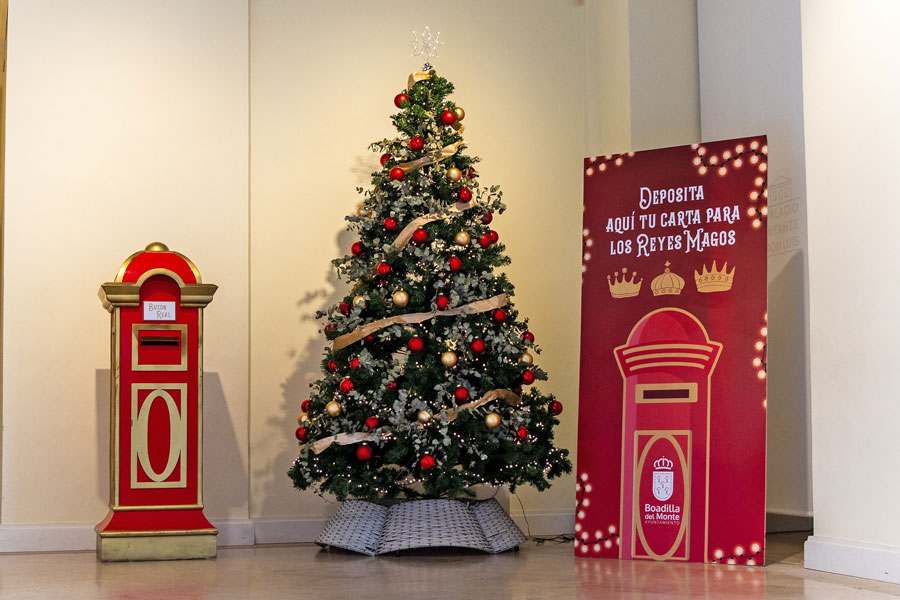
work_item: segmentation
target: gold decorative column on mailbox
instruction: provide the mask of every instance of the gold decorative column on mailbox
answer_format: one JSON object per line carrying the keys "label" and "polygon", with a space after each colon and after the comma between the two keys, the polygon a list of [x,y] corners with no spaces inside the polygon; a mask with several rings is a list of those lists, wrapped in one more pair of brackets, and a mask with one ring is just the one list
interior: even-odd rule
{"label": "gold decorative column on mailbox", "polygon": [[111,313],[110,512],[96,528],[98,557],[103,561],[207,558],[216,556],[216,530],[202,513],[202,347],[203,310],[211,301],[218,286],[204,283],[192,261],[157,242],[130,256],[121,267],[115,281],[102,284],[99,293],[103,306]]}

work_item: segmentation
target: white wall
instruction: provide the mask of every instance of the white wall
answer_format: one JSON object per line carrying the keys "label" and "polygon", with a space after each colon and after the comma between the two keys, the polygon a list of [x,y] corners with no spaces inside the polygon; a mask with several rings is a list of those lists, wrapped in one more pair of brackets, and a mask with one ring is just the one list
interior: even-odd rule
{"label": "white wall", "polygon": [[[767,398],[768,422],[766,511],[783,517],[771,521],[769,529],[802,525],[812,513],[809,446],[808,329],[806,258],[806,189],[803,130],[803,102],[799,0],[759,0],[747,3],[741,0],[702,0],[698,1],[701,126],[703,141],[767,134],[769,150],[768,288],[769,318]],[[804,519],[783,519],[785,515]]]}
{"label": "white wall", "polygon": [[900,6],[896,2],[871,0],[849,3],[830,0],[802,0],[803,78],[809,224],[813,484],[816,534],[806,544],[806,567],[900,582],[900,513],[896,509],[900,483],[896,475],[900,457],[897,429],[900,417],[897,386],[900,328],[896,302],[900,294],[900,240],[896,225],[900,217],[896,180],[896,146],[900,131],[897,108],[900,103],[900,80],[896,75],[896,60],[900,53]]}
{"label": "white wall", "polygon": [[[584,6],[567,0],[456,1],[449,20],[445,3],[421,2],[413,12],[407,2],[300,3],[284,1],[251,2],[252,211],[251,216],[251,393],[251,516],[271,520],[274,540],[286,530],[317,532],[323,517],[335,508],[311,493],[296,493],[285,474],[297,450],[293,430],[300,402],[307,397],[308,383],[320,376],[319,363],[325,344],[311,315],[343,296],[344,286],[333,281],[330,260],[347,252],[354,238],[345,232],[344,215],[353,212],[361,200],[354,187],[368,185],[369,173],[377,167],[377,155],[366,150],[369,143],[396,134],[388,116],[394,112],[393,96],[405,87],[408,73],[422,67],[422,60],[409,58],[411,34],[428,24],[444,43],[435,69],[457,85],[452,98],[466,109],[465,134],[471,152],[484,160],[478,167],[482,182],[501,185],[510,210],[494,222],[513,262],[507,271],[516,288],[515,305],[532,320],[532,328],[544,352],[538,360],[551,376],[542,389],[557,394],[565,405],[557,441],[574,452],[576,440],[580,286],[581,162],[584,155]],[[573,480],[568,476],[540,496],[525,488],[520,493],[533,526],[560,532],[573,527]]]}
{"label": "white wall", "polygon": [[[108,421],[109,317],[96,297],[99,283],[113,279],[123,259],[157,239],[193,258],[205,280],[221,287],[206,313],[205,496],[208,516],[217,521],[247,518],[248,307],[247,296],[247,118],[247,4],[239,0],[158,0],[154,2],[14,0],[10,6],[5,229],[4,345],[1,549],[19,549],[16,526],[55,523],[83,525],[76,537],[93,542],[91,527],[105,516],[108,497]],[[47,547],[66,547],[73,539],[49,539]]]}

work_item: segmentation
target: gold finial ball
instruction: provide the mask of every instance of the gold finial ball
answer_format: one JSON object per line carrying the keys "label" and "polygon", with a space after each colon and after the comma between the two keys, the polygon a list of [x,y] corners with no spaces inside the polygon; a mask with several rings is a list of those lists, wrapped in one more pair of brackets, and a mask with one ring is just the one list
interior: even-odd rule
{"label": "gold finial ball", "polygon": [[361,309],[365,309],[367,306],[367,301],[365,297],[360,295],[358,295],[353,298],[352,305]]}
{"label": "gold finial ball", "polygon": [[455,243],[461,246],[466,246],[470,244],[471,239],[469,234],[465,231],[460,231],[456,234],[454,239]]}
{"label": "gold finial ball", "polygon": [[163,243],[159,242],[152,242],[145,247],[145,251],[150,252],[168,252],[169,250],[168,246]]}
{"label": "gold finial ball", "polygon": [[304,425],[308,425],[310,422],[310,420],[307,413],[304,412],[299,415],[298,420],[298,424],[302,426]]}
{"label": "gold finial ball", "polygon": [[485,424],[488,428],[493,429],[497,427],[501,424],[501,416],[493,412],[486,415],[484,420]]}
{"label": "gold finial ball", "polygon": [[418,422],[424,425],[428,423],[433,419],[431,413],[426,410],[420,410],[417,414],[417,418]]}
{"label": "gold finial ball", "polygon": [[341,403],[333,400],[326,404],[325,408],[328,415],[332,417],[336,417],[341,414],[342,407]]}
{"label": "gold finial ball", "polygon": [[458,106],[454,109],[454,113],[456,117],[457,121],[462,121],[465,117],[465,112],[463,108]]}
{"label": "gold finial ball", "polygon": [[401,290],[394,293],[392,297],[393,303],[397,306],[402,307],[406,306],[409,301],[409,296],[407,292]]}
{"label": "gold finial ball", "polygon": [[446,367],[454,367],[457,363],[457,355],[451,351],[447,351],[441,354],[441,363]]}
{"label": "gold finial ball", "polygon": [[533,363],[533,357],[530,353],[526,352],[519,357],[519,363],[523,363],[527,365],[532,365]]}
{"label": "gold finial ball", "polygon": [[461,171],[454,167],[452,167],[446,171],[446,176],[448,180],[455,183],[461,179],[462,175]]}

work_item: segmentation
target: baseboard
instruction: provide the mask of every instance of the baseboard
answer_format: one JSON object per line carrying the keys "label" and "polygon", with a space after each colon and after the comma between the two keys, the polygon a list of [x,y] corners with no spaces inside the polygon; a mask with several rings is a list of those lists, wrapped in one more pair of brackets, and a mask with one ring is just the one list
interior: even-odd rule
{"label": "baseboard", "polygon": [[319,517],[287,519],[254,519],[256,544],[300,543],[315,541],[327,522],[329,517]]}
{"label": "baseboard", "polygon": [[900,547],[856,542],[841,539],[818,536],[810,536],[806,542],[804,548],[804,566],[808,569],[876,580],[892,583],[900,583]]}
{"label": "baseboard", "polygon": [[510,515],[521,530],[528,535],[542,537],[564,535],[574,535],[575,516],[574,511],[539,511],[535,512],[527,512],[523,515],[520,511]]}
{"label": "baseboard", "polygon": [[[27,552],[82,551],[92,551],[96,549],[96,533],[93,524],[72,525],[68,524],[59,525],[49,524],[29,525],[0,525],[0,553]],[[217,539],[217,546],[232,546],[253,545],[255,540],[254,533],[254,523],[248,519],[238,521],[221,521],[212,523],[220,530]]]}
{"label": "baseboard", "polygon": [[766,532],[771,533],[805,531],[813,531],[813,517],[808,515],[803,515],[784,512],[774,512],[766,512]]}

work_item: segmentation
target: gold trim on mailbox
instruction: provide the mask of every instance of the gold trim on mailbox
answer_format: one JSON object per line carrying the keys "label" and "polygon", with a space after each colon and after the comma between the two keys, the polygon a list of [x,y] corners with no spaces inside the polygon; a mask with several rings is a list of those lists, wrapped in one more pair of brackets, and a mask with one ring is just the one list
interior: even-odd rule
{"label": "gold trim on mailbox", "polygon": [[[156,324],[134,323],[132,327],[132,371],[187,371],[187,324]],[[180,364],[139,364],[138,360],[139,354],[139,331],[165,331],[167,330],[180,332]]]}
{"label": "gold trim on mailbox", "polygon": [[[187,384],[181,383],[163,383],[157,384],[136,383],[131,386],[132,391],[131,406],[132,423],[131,428],[131,465],[130,484],[132,489],[187,488],[187,415],[188,411]],[[149,460],[148,432],[149,414],[152,405],[157,399],[162,400],[167,408],[170,424],[169,454],[166,465],[161,473],[156,472]],[[138,393],[142,390],[151,390],[142,405],[138,407]],[[138,481],[137,472],[138,464],[151,481]],[[181,405],[180,410],[169,391],[179,390]],[[179,476],[176,481],[166,481],[171,475],[180,463]]]}

